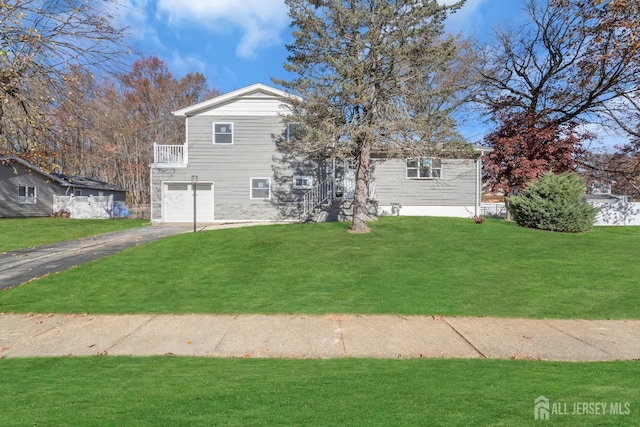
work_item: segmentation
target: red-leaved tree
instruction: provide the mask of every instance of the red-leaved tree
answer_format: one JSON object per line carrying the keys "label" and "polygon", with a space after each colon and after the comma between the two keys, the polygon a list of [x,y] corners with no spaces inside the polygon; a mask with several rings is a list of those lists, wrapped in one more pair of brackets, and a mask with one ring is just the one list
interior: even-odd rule
{"label": "red-leaved tree", "polygon": [[578,132],[575,123],[558,124],[529,113],[506,113],[500,116],[501,124],[497,130],[485,137],[484,144],[494,150],[486,157],[485,172],[486,181],[491,187],[492,191],[500,191],[507,195],[513,195],[547,172],[561,173],[575,170],[577,157],[582,153],[582,142],[587,139],[592,139],[591,135]]}

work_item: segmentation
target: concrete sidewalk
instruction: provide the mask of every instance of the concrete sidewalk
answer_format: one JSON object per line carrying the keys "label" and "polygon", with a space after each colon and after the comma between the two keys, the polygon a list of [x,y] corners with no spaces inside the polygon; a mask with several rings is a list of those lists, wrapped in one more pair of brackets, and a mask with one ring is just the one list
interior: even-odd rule
{"label": "concrete sidewalk", "polygon": [[82,356],[97,355],[168,355],[220,357],[287,358],[340,358],[344,357],[401,358],[487,358],[577,361],[640,360],[640,320],[619,321],[551,320],[458,317],[334,315],[318,316],[292,315],[18,315],[0,314],[0,357]]}

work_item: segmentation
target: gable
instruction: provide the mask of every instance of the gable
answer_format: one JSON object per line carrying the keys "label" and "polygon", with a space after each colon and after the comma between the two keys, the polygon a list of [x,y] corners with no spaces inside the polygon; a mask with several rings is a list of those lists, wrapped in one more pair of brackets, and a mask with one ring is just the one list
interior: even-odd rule
{"label": "gable", "polygon": [[237,98],[229,102],[199,113],[200,116],[274,116],[287,114],[288,110],[282,100],[267,96],[253,96]]}
{"label": "gable", "polygon": [[65,181],[57,177],[42,170],[36,166],[16,156],[5,156],[0,158],[0,164],[12,170],[14,175],[20,175],[27,174],[41,177],[44,180],[48,182],[54,182],[62,186],[66,185]]}
{"label": "gable", "polygon": [[207,116],[274,116],[288,113],[286,105],[293,96],[281,90],[265,85],[259,83],[245,87],[187,107],[174,111],[173,114],[178,117]]}
{"label": "gable", "polygon": [[59,182],[55,180],[51,180],[37,170],[33,170],[26,167],[19,163],[16,162],[12,163],[4,163],[0,164],[0,185],[5,186],[15,187],[19,185],[33,185],[38,184],[51,183],[59,185]]}

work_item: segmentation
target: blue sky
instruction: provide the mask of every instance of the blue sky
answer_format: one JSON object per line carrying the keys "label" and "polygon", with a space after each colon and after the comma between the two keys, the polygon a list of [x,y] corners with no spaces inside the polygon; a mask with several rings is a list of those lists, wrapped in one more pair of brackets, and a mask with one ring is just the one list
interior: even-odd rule
{"label": "blue sky", "polygon": [[[156,56],[165,62],[174,76],[180,78],[190,72],[200,72],[205,75],[210,86],[224,93],[259,82],[271,85],[271,77],[287,78],[283,66],[287,57],[286,43],[292,43],[287,12],[284,0],[119,0],[119,21],[130,28],[131,44],[135,51],[147,56]],[[507,25],[516,26],[525,19],[521,0],[467,0],[463,8],[448,19],[447,26],[449,31],[475,36],[479,41],[487,41],[492,35],[491,27]],[[487,132],[487,126],[475,117],[471,123],[461,124],[460,131],[471,142],[478,142]],[[456,0],[439,0],[450,3]]]}
{"label": "blue sky", "polygon": [[[202,72],[207,78],[210,86],[226,92],[258,82],[269,84],[271,76],[286,77],[282,66],[287,56],[285,44],[291,42],[289,20],[284,0],[120,0],[121,7],[119,12],[122,22],[129,27],[132,37],[130,41],[136,51],[147,56],[157,56],[167,64],[175,77],[179,78],[190,72]],[[521,13],[521,4],[516,0],[468,0],[465,6],[450,19],[449,30],[486,37],[490,26],[511,20]]]}

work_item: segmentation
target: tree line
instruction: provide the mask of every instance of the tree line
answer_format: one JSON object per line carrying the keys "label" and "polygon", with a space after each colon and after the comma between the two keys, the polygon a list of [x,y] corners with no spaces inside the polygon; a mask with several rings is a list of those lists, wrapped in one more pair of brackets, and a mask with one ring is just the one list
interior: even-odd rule
{"label": "tree line", "polygon": [[129,202],[133,204],[148,204],[150,196],[149,166],[153,161],[153,144],[182,144],[185,140],[185,122],[172,116],[172,111],[216,95],[216,91],[207,88],[206,78],[200,73],[190,73],[180,79],[173,77],[165,63],[156,57],[143,57],[135,62],[128,73],[119,73],[110,78],[98,78],[78,66],[65,75],[67,96],[50,111],[47,131],[42,135],[46,138],[31,151],[44,156],[49,162],[49,166],[71,175],[93,177],[127,189]]}
{"label": "tree line", "polygon": [[[296,137],[290,148],[310,157],[324,156],[355,159],[356,185],[353,231],[367,231],[366,204],[372,155],[404,158],[457,156],[471,147],[457,131],[458,119],[469,116],[492,123],[492,131],[479,143],[494,149],[487,159],[487,181],[493,190],[514,194],[547,172],[579,171],[590,179],[611,182],[616,191],[640,198],[640,100],[638,96],[640,37],[640,3],[627,0],[523,0],[528,20],[517,28],[496,28],[493,40],[482,46],[471,38],[450,34],[444,29],[447,17],[464,7],[464,0],[453,3],[434,0],[287,0],[293,38],[284,67],[294,78],[274,81],[303,99],[294,103],[290,120],[297,123]],[[0,152],[20,155],[46,169],[105,180],[128,189],[132,204],[149,202],[148,166],[153,160],[152,143],[181,144],[184,140],[184,123],[173,118],[171,111],[215,95],[202,74],[194,72],[177,80],[160,58],[144,57],[127,66],[129,48],[124,44],[126,29],[113,26],[117,0],[22,0],[0,3]],[[629,141],[606,155],[588,149],[595,137],[591,125],[625,134]]]}
{"label": "tree line", "polygon": [[79,0],[15,0],[0,2],[0,154],[18,155],[47,171],[102,180],[127,189],[130,204],[143,204],[149,202],[149,166],[153,160],[153,143],[181,144],[185,140],[184,124],[172,116],[171,111],[202,100],[218,93],[208,88],[206,77],[200,73],[190,73],[177,80],[163,61],[155,57],[140,57],[132,64],[127,63],[132,56],[126,43],[126,28],[116,28],[114,16],[118,4],[116,0],[83,1]]}

